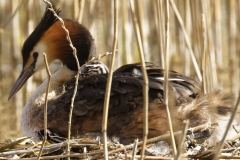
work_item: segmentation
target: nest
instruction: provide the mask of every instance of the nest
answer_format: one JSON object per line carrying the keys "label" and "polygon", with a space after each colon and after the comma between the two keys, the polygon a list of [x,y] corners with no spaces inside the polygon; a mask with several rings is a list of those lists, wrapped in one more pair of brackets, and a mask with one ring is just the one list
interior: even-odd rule
{"label": "nest", "polygon": [[[70,147],[70,154],[67,154],[66,148],[68,141],[63,138],[59,137],[52,137],[46,141],[42,151],[41,157],[39,154],[43,141],[38,142],[36,143],[32,141],[30,137],[22,137],[14,140],[2,140],[0,144],[0,159],[16,159],[23,158],[27,160],[37,159],[38,155],[42,159],[63,159],[69,157],[72,159],[104,159],[104,152],[103,145],[99,139],[96,140],[87,138],[71,139],[69,143]],[[178,156],[182,159],[213,159],[216,155],[216,149],[219,145],[212,146],[207,143],[207,139],[211,138],[214,129],[219,126],[216,123],[212,124],[206,124],[202,125],[192,128],[186,129],[186,136],[183,131],[174,132],[174,136],[181,142],[181,136],[184,140],[183,143],[178,143],[179,148],[178,149]],[[173,152],[172,148],[169,144],[170,134],[166,132],[166,134],[156,137],[147,140],[147,148],[145,152],[145,159],[173,159]],[[118,143],[108,142],[108,153],[109,159],[132,159],[133,157],[137,159],[141,158],[141,152],[142,142],[137,140],[133,144],[123,145]],[[236,159],[240,158],[240,149],[239,134],[236,133],[236,136],[226,141],[218,157],[222,159]],[[51,139],[58,139],[60,143],[53,143]]]}

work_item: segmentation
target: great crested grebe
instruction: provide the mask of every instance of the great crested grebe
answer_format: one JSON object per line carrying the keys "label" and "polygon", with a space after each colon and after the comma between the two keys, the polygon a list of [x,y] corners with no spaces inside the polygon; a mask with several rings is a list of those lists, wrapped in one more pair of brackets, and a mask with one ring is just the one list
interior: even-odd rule
{"label": "great crested grebe", "polygon": [[[44,68],[44,63],[43,52],[45,52],[49,63],[56,59],[62,60],[63,66],[52,76],[48,99],[48,128],[62,137],[67,137],[68,119],[71,99],[73,91],[77,66],[70,47],[66,39],[66,35],[60,23],[49,9],[48,6],[40,22],[35,29],[26,40],[22,48],[23,68],[19,77],[12,88],[9,99],[15,94],[34,73]],[[119,137],[121,143],[130,143],[136,138],[141,138],[143,125],[142,112],[142,104],[143,98],[142,91],[143,79],[140,64],[136,64],[125,65],[116,70],[113,75],[110,103],[108,126],[108,137],[115,136]],[[72,123],[72,136],[77,136],[92,133],[101,133],[102,114],[107,76],[107,68],[99,62],[92,65],[101,65],[100,69],[104,69],[95,74],[87,68],[83,68],[82,73],[80,76],[78,88],[74,104]],[[218,92],[212,94],[214,100],[205,103],[198,106],[203,101],[199,95],[200,90],[198,84],[193,80],[189,78],[172,71],[169,78],[170,82],[169,88],[173,97],[176,110],[176,116],[180,121],[183,119],[191,119],[191,126],[207,121],[212,121],[208,118],[225,117],[231,112],[230,101],[231,97],[224,97]],[[165,133],[168,129],[168,124],[165,111],[165,107],[163,103],[163,77],[164,71],[155,66],[151,63],[146,63],[149,82],[149,133],[148,137],[154,137]],[[38,88],[29,99],[24,108],[21,119],[21,128],[23,136],[30,136],[37,140],[38,138],[36,132],[43,129],[43,111],[47,81],[44,81]],[[77,50],[77,57],[81,66],[92,57],[95,56],[96,52],[94,41],[90,33],[84,26],[73,20],[65,19],[64,22],[66,27],[69,31],[72,42]],[[214,115],[207,117],[202,116],[206,113],[210,115],[209,110],[214,111]],[[59,9],[54,9],[57,14],[61,13]],[[219,104],[224,101],[224,105]],[[193,118],[192,113],[196,113]],[[207,107],[211,104],[210,108]]]}

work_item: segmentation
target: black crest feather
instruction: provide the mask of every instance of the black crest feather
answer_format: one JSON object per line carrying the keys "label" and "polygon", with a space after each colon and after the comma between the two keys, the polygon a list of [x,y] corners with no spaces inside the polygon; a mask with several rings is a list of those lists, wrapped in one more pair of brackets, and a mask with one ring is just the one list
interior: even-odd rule
{"label": "black crest feather", "polygon": [[[45,12],[40,22],[36,27],[32,33],[29,36],[24,43],[22,48],[23,66],[25,65],[30,53],[31,52],[33,48],[40,39],[43,33],[53,25],[57,20],[57,19],[52,12],[52,11],[49,10],[50,6],[48,4],[45,11]],[[59,15],[61,11],[60,9],[56,9],[54,5],[53,4],[53,8],[57,15]]]}

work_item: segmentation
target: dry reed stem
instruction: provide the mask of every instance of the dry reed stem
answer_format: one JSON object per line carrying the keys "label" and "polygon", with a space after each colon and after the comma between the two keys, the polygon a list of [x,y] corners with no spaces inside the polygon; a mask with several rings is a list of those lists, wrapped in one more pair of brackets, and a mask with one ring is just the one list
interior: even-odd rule
{"label": "dry reed stem", "polygon": [[169,57],[170,59],[169,50],[169,1],[167,0],[165,0],[166,9],[165,20],[165,39],[165,57],[164,55],[165,65],[164,82],[164,103],[166,107],[167,116],[169,127],[170,134],[171,138],[171,140],[173,151],[173,156],[176,157],[177,153],[177,152],[174,135],[173,132],[173,128],[172,123],[170,110],[169,106],[169,102],[168,98],[169,94],[169,84],[168,80],[169,74]]}
{"label": "dry reed stem", "polygon": [[202,5],[203,12],[201,13],[204,13],[205,25],[205,36],[206,36],[204,40],[206,42],[205,45],[205,50],[206,54],[205,59],[207,65],[205,67],[205,77],[206,93],[208,93],[219,87],[217,77],[217,70],[216,55],[218,54],[215,54],[214,50],[216,50],[216,46],[214,44],[213,31],[213,27],[214,25],[212,21],[209,20],[211,19],[206,17],[211,17],[210,10],[211,4],[210,6],[210,1],[201,1]]}
{"label": "dry reed stem", "polygon": [[184,145],[185,137],[186,137],[189,125],[189,120],[186,120],[185,123],[182,133],[180,140],[180,141],[177,154],[176,156],[176,160],[179,160],[181,155],[182,149],[183,143]]}
{"label": "dry reed stem", "polygon": [[85,151],[83,151],[84,157],[84,159],[89,159],[87,153],[87,148],[85,146],[83,150]]}
{"label": "dry reed stem", "polygon": [[85,0],[81,0],[80,3],[80,10],[79,8],[80,12],[79,10],[78,21],[80,23],[82,23],[83,12],[85,4]]}
{"label": "dry reed stem", "polygon": [[[160,156],[145,156],[144,159],[146,160],[147,159],[152,160],[156,159],[157,160],[173,160],[173,158]],[[136,160],[131,157],[133,156],[128,154],[127,156],[128,157],[124,159],[130,158],[134,160]],[[136,155],[135,157],[136,159],[140,159],[142,157],[140,155]],[[121,156],[121,155],[118,157],[122,158],[125,156]]]}
{"label": "dry reed stem", "polygon": [[224,66],[222,64],[223,55],[222,48],[222,33],[221,18],[220,5],[221,1],[214,1],[214,14],[213,12],[214,18],[215,36],[214,38],[216,42],[216,50],[217,56],[216,54],[217,61],[216,59],[217,64],[216,65],[220,67]]}
{"label": "dry reed stem", "polygon": [[143,48],[142,42],[140,34],[139,24],[136,17],[133,0],[129,0],[130,8],[132,17],[132,21],[134,26],[134,30],[137,40],[138,48],[141,61],[141,68],[142,70],[144,83],[143,88],[143,125],[143,142],[141,154],[141,159],[145,158],[144,157],[145,150],[146,146],[146,142],[148,134],[148,84],[149,84],[146,70],[144,53]]}
{"label": "dry reed stem", "polygon": [[233,124],[233,127],[237,133],[237,134],[229,139],[229,141],[233,142],[234,141],[240,138],[240,134],[238,130],[236,129],[235,128]]}
{"label": "dry reed stem", "polygon": [[161,62],[160,66],[164,69],[165,65],[164,58],[164,49],[165,51],[164,46],[165,46],[164,43],[164,38],[161,37],[164,37],[164,34],[162,22],[163,22],[162,17],[162,5],[161,5],[159,0],[156,1],[157,9],[158,25],[158,30],[157,28],[158,34],[159,52],[161,60],[159,61]]}
{"label": "dry reed stem", "polygon": [[134,142],[132,154],[132,160],[135,160],[135,155],[136,157],[138,143],[138,139],[137,138]]}
{"label": "dry reed stem", "polygon": [[[76,78],[74,90],[73,95],[71,99],[70,111],[69,112],[68,129],[68,144],[66,148],[67,152],[67,154],[70,154],[70,149],[69,147],[71,135],[71,125],[72,117],[72,113],[74,106],[74,100],[76,95],[78,84],[79,75],[80,71],[80,67],[79,62],[77,56],[77,51],[75,47],[73,45],[70,37],[69,32],[66,28],[64,24],[64,23],[63,19],[58,16],[55,12],[53,8],[51,3],[49,1],[45,0],[42,0],[46,3],[52,8],[50,9],[49,7],[49,9],[54,15],[61,23],[62,28],[63,28],[66,33],[66,38],[69,43],[69,45],[73,51],[73,55],[76,61],[78,70],[76,76],[75,76]],[[68,158],[69,160],[71,159],[69,158]]]}
{"label": "dry reed stem", "polygon": [[[185,17],[184,15],[185,23],[184,21],[186,30],[187,33],[191,33],[192,24],[190,23],[192,23],[190,19],[190,6],[189,2],[190,4],[189,0],[185,0],[185,5],[184,3],[185,11]],[[184,69],[184,74],[185,76],[189,76],[191,71],[190,72],[191,68],[191,61],[188,52],[187,54],[185,53],[189,51],[188,50],[184,45],[184,49],[183,52],[185,56],[183,57],[185,57],[184,62],[185,60]]]}
{"label": "dry reed stem", "polygon": [[228,131],[230,128],[232,124],[234,118],[237,112],[240,101],[240,91],[239,89],[238,97],[237,101],[234,107],[234,109],[230,118],[228,124],[226,128],[223,136],[221,140],[218,145],[217,149],[216,150],[215,158],[213,159],[217,160],[219,157],[219,153],[220,155],[221,150],[223,147]]}
{"label": "dry reed stem", "polygon": [[[45,156],[40,158],[44,160],[47,159],[54,159],[67,158],[68,155],[59,155],[57,156]],[[144,159],[156,159],[160,160],[158,159],[167,160],[173,160],[173,158],[164,157],[160,156],[145,156]],[[79,158],[83,159],[84,158],[84,154],[71,154],[68,156],[75,158]],[[127,154],[126,157],[124,154],[123,156],[119,155],[119,158],[123,158],[127,159],[128,158],[132,158],[132,155]],[[21,160],[36,160],[36,158],[21,158]],[[142,157],[139,155],[134,156],[138,159],[139,159]],[[97,153],[91,153],[88,155],[93,155]],[[90,159],[89,157],[88,159]]]}
{"label": "dry reed stem", "polygon": [[[104,152],[101,150],[96,150],[98,151],[90,152],[91,153],[80,153],[67,155],[63,155],[45,156],[39,158],[42,159],[54,159],[58,158],[59,160],[60,158],[75,157],[84,158],[84,156],[86,157],[86,154],[88,155],[87,156],[93,156],[97,154],[101,154]],[[30,155],[34,154],[35,156],[38,151],[39,153],[39,148],[31,148],[31,147],[26,149],[20,150],[18,149],[14,151],[8,151],[0,153],[0,156],[6,156],[17,155],[21,154],[19,155],[25,154]],[[67,146],[68,142],[64,142],[60,143],[54,144],[50,146],[45,146],[43,150],[46,153],[52,153],[52,151],[55,151]],[[33,159],[36,160],[37,158],[38,157],[35,157],[31,158],[20,158],[23,159],[29,160]],[[96,144],[81,144],[86,147],[87,146],[98,145]],[[77,145],[74,143],[69,144],[73,147],[78,146],[82,145]]]}
{"label": "dry reed stem", "polygon": [[207,84],[206,75],[206,54],[205,39],[205,18],[204,14],[201,15],[202,19],[201,23],[202,35],[202,90],[205,95],[207,93],[207,89],[206,82]]}
{"label": "dry reed stem", "polygon": [[222,156],[224,155],[217,157],[220,159],[225,159],[223,160],[228,159],[238,159],[239,160],[240,158],[240,156]]}
{"label": "dry reed stem", "polygon": [[107,136],[107,127],[108,115],[109,105],[112,82],[113,72],[114,67],[115,53],[117,48],[118,34],[118,4],[117,0],[114,0],[114,34],[113,41],[112,56],[110,65],[109,70],[107,82],[105,95],[104,102],[103,114],[102,129],[104,144],[104,159],[107,160],[108,160],[108,153]]}
{"label": "dry reed stem", "polygon": [[189,50],[190,54],[195,70],[200,81],[202,81],[202,78],[200,70],[195,57],[193,50],[191,46],[191,44],[187,34],[186,30],[184,26],[183,21],[174,2],[173,0],[170,0],[171,5],[174,11],[174,13],[175,13],[179,23],[183,32],[187,46]]}
{"label": "dry reed stem", "polygon": [[213,123],[209,124],[207,123],[202,125],[201,125],[191,128],[188,129],[188,131],[192,133],[193,131],[193,133],[196,132],[207,129],[213,129],[219,126],[218,123]]}
{"label": "dry reed stem", "polygon": [[44,136],[40,150],[38,155],[37,160],[39,160],[43,150],[43,148],[47,139],[47,111],[48,95],[50,86],[51,78],[51,74],[48,63],[46,54],[44,53],[43,52],[44,58],[44,59],[46,70],[48,77],[48,84],[46,90],[45,98],[44,107]]}
{"label": "dry reed stem", "polygon": [[[229,33],[231,38],[230,38],[228,42],[229,44],[229,61],[230,73],[231,89],[232,93],[237,93],[237,89],[240,87],[239,84],[239,80],[240,74],[239,76],[239,72],[240,71],[236,72],[236,69],[239,68],[239,61],[237,57],[237,53],[239,56],[239,52],[237,52],[236,48],[236,38],[237,34],[239,37],[239,29],[237,28],[236,21],[236,11],[235,9],[236,5],[236,1],[232,0],[231,0],[227,2],[229,2],[229,13],[231,18],[229,20],[229,25],[230,23],[229,29]],[[238,43],[237,45],[239,45]]]}
{"label": "dry reed stem", "polygon": [[239,130],[235,127],[237,126],[233,125],[233,129],[234,129],[236,133],[239,133]]}
{"label": "dry reed stem", "polygon": [[4,145],[3,146],[0,142],[1,145],[0,150],[0,152],[5,150],[6,149],[10,148],[15,145],[24,141],[30,137],[22,137],[20,138],[19,138],[16,140],[10,143],[8,143]]}
{"label": "dry reed stem", "polygon": [[145,60],[148,62],[149,61],[150,61],[149,47],[147,41],[147,37],[146,33],[147,33],[146,23],[147,25],[146,21],[146,17],[144,13],[144,9],[145,5],[143,8],[143,3],[145,2],[141,1],[135,1],[137,5],[136,4],[137,11],[136,13],[138,18],[139,24],[139,29],[142,42],[144,53]]}
{"label": "dry reed stem", "polygon": [[[92,57],[89,61],[82,65],[80,68],[81,69],[88,64],[96,60],[100,60],[102,58],[109,55],[112,55],[112,52],[107,52],[104,54],[100,54],[96,57]],[[116,51],[117,53],[117,48]]]}
{"label": "dry reed stem", "polygon": [[[39,145],[39,143],[42,143],[40,142],[37,143],[29,147],[25,148],[25,150],[31,150]],[[20,154],[19,157],[21,158],[26,155],[25,152],[24,154]],[[39,155],[35,153],[36,157],[37,156]],[[39,152],[40,152],[40,151],[39,150]]]}
{"label": "dry reed stem", "polygon": [[[19,154],[29,154],[34,153],[39,151],[39,148],[32,148],[34,149],[26,150],[27,149],[19,150],[11,151],[1,152],[0,155],[1,156],[18,155]],[[47,151],[53,149],[60,149],[60,148],[65,146],[68,144],[65,142],[62,143],[54,144],[55,145],[44,147],[44,149],[42,150]],[[34,158],[37,159],[37,157]]]}
{"label": "dry reed stem", "polygon": [[[228,156],[226,155],[222,155],[218,157],[219,159],[217,160],[224,159],[222,160],[231,159],[238,159],[239,160],[240,158],[240,156],[232,156],[230,152]],[[183,160],[184,157],[186,160],[189,160],[189,158],[186,154],[182,154],[181,156],[181,160]],[[207,158],[206,157],[206,159],[207,159]]]}
{"label": "dry reed stem", "polygon": [[[40,157],[41,160],[44,159],[49,160],[50,159],[54,159],[67,158],[71,157],[75,158],[79,158],[84,159],[85,154],[84,153],[80,154],[82,153],[77,153],[75,154],[64,155],[50,156],[46,156]],[[36,160],[36,158],[22,158],[19,160]],[[88,153],[88,155],[94,155],[98,153],[94,152],[96,153],[92,152],[94,153]],[[101,151],[100,153],[102,153]]]}
{"label": "dry reed stem", "polygon": [[124,152],[123,150],[125,157],[126,160],[127,160],[127,154],[128,156],[126,149],[124,149]]}

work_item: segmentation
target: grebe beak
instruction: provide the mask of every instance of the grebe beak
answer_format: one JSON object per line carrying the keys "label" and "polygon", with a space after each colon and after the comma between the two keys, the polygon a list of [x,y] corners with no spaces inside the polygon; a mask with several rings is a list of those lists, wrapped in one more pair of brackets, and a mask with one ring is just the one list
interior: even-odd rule
{"label": "grebe beak", "polygon": [[20,75],[16,81],[10,93],[8,100],[10,100],[12,96],[14,96],[21,88],[29,78],[33,75],[35,71],[35,67],[34,65],[30,65],[29,67],[22,71]]}

